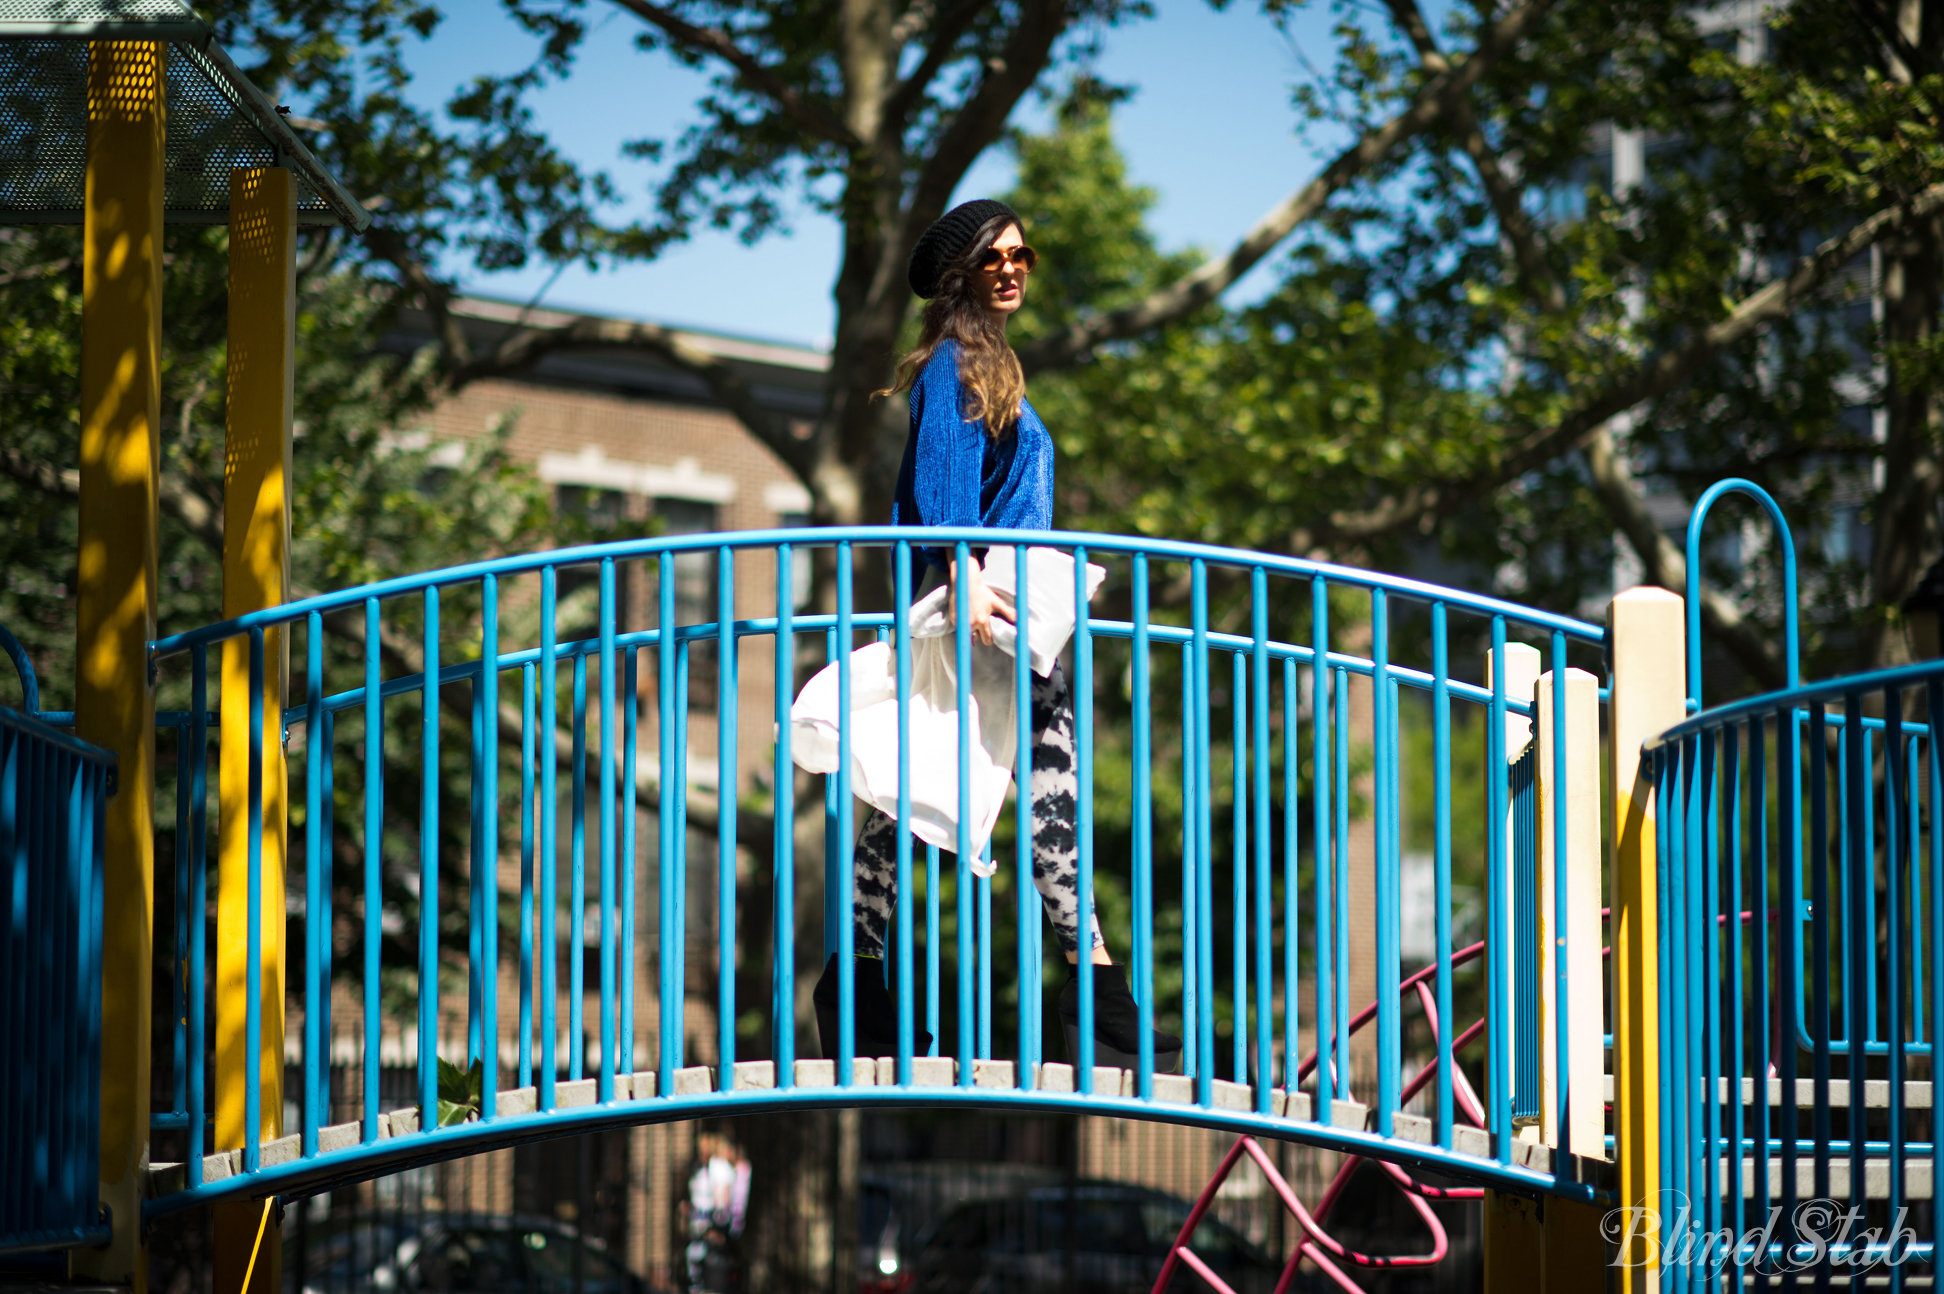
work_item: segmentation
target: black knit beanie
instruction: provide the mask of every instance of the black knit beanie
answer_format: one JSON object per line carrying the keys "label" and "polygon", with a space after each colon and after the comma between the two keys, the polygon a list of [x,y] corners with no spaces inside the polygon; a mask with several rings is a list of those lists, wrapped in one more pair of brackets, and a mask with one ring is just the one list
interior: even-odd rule
{"label": "black knit beanie", "polygon": [[913,249],[908,266],[908,283],[918,297],[928,299],[936,294],[944,268],[963,252],[981,227],[995,217],[1003,215],[1018,223],[1018,216],[1006,203],[990,199],[979,199],[964,203],[950,210],[933,223],[919,239]]}

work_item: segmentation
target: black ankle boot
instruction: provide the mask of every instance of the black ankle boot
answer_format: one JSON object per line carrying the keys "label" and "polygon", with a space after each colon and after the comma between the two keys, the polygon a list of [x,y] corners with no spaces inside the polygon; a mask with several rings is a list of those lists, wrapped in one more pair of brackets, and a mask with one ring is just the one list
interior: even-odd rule
{"label": "black ankle boot", "polygon": [[[1093,970],[1094,1006],[1094,1064],[1132,1069],[1138,1067],[1139,1039],[1139,1009],[1131,994],[1123,965],[1094,965]],[[1079,991],[1077,966],[1069,966],[1069,977],[1057,1002],[1070,1063],[1079,1064]],[[1174,1073],[1179,1069],[1183,1040],[1158,1028],[1153,1030],[1154,1073]]]}
{"label": "black ankle boot", "polygon": [[[854,1057],[895,1056],[897,1047],[897,1010],[884,982],[884,969],[881,959],[858,957],[854,963]],[[839,976],[837,958],[831,955],[811,995],[817,1016],[823,1058],[835,1060],[838,1054],[839,1016]],[[914,1026],[913,1055],[925,1055],[933,1041],[928,1031]]]}

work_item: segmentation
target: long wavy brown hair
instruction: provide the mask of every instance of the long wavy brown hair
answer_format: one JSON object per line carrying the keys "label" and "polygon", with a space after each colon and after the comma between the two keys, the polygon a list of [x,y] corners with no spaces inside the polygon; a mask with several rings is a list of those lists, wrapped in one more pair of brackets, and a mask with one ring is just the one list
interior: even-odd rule
{"label": "long wavy brown hair", "polygon": [[937,293],[924,307],[918,344],[898,361],[892,385],[873,394],[881,398],[908,388],[942,343],[950,341],[957,343],[959,375],[964,395],[961,416],[968,421],[983,420],[988,434],[996,438],[1011,431],[1018,421],[1025,395],[1025,379],[1018,359],[1007,340],[1004,322],[983,306],[979,294],[978,260],[1015,219],[1002,213],[982,224],[964,251],[943,269]]}

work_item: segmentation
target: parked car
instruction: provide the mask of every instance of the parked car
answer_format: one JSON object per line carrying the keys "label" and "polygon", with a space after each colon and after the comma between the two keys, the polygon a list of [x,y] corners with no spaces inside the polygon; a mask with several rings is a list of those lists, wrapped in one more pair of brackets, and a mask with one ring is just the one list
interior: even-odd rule
{"label": "parked car", "polygon": [[[512,1215],[436,1214],[404,1222],[357,1226],[312,1243],[306,1256],[299,1294],[335,1294],[339,1291],[396,1291],[422,1294],[655,1294],[651,1287],[614,1258],[597,1239],[580,1236],[574,1227],[550,1219]],[[285,1270],[291,1288],[296,1289],[295,1273],[287,1260]]]}
{"label": "parked car", "polygon": [[[1072,1186],[1041,1186],[1007,1196],[973,1201],[955,1208],[917,1240],[914,1289],[925,1294],[1046,1294],[1148,1294],[1192,1206],[1186,1200],[1154,1190],[1118,1183],[1085,1181]],[[1196,1254],[1240,1294],[1272,1294],[1283,1264],[1218,1219],[1205,1216],[1190,1243]],[[1191,1270],[1179,1266],[1168,1288],[1183,1291],[1205,1288]]]}

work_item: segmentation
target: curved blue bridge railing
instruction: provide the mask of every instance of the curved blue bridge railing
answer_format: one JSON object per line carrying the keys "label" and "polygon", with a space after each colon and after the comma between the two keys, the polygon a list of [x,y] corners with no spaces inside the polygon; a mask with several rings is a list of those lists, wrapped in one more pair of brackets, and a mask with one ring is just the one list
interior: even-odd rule
{"label": "curved blue bridge railing", "polygon": [[[1536,648],[1563,726],[1568,671],[1601,668],[1602,628],[1508,602],[1361,570],[1221,548],[1092,534],[1006,532],[1027,606],[1035,551],[1072,557],[1070,674],[1076,709],[1081,895],[1103,894],[1109,946],[1126,965],[1142,1019],[1186,1038],[1183,1074],[1156,1073],[1150,1044],[1128,1071],[1093,1064],[1091,966],[1080,964],[1079,1056],[1048,1055],[1042,913],[1028,874],[1034,822],[1016,795],[989,847],[1002,869],[981,880],[963,827],[956,856],[904,838],[887,961],[899,1019],[895,1055],[858,1058],[851,997],[854,724],[844,669],[837,773],[814,779],[794,768],[789,707],[809,671],[881,641],[896,664],[898,734],[912,723],[912,555],[922,546],[965,557],[993,531],[867,527],[667,537],[499,559],[317,597],[154,642],[160,686],[188,693],[180,719],[178,912],[206,910],[219,678],[236,680],[231,753],[248,911],[262,910],[265,833],[288,786],[294,921],[287,1003],[265,1002],[261,931],[216,929],[242,956],[245,1001],[216,1000],[203,921],[178,923],[177,1107],[156,1120],[185,1134],[185,1162],[158,1174],[151,1215],[230,1197],[295,1194],[532,1138],[694,1115],[872,1102],[1082,1110],[1258,1132],[1442,1169],[1481,1181],[1590,1198],[1597,1146],[1535,1151],[1513,1123],[1539,1111],[1535,1022],[1509,1000],[1539,973],[1514,928],[1534,930],[1536,819],[1514,788],[1516,763],[1531,787],[1535,693],[1505,667],[1520,642]],[[240,1055],[286,1056],[302,1127],[277,1131],[274,1066],[245,1065],[240,1145],[212,1147],[205,1119],[214,1073],[205,1059],[217,1013]],[[1430,855],[1428,974],[1407,979],[1400,939],[1405,851]],[[828,953],[845,975],[837,1055],[822,1059],[798,1007]],[[1483,958],[1453,957],[1459,881],[1481,884]],[[947,654],[964,714],[979,653],[959,616]],[[799,894],[824,897],[823,948],[797,946]],[[415,1098],[384,1109],[380,1064],[411,1067]],[[1550,1042],[1564,1059],[1600,1023],[1561,1019]],[[1454,675],[1455,648],[1499,661],[1484,684]],[[331,1065],[363,1077],[357,1106],[332,1106]],[[1374,982],[1352,984],[1349,948],[1370,929]],[[1030,713],[1028,661],[1006,661],[1019,713]],[[1455,848],[1454,820],[1484,822],[1482,854]],[[909,804],[914,751],[895,742],[900,803]],[[859,572],[889,567],[896,586],[860,599]],[[1436,1043],[1406,1045],[1407,1009],[1416,1006]],[[1456,1007],[1497,1001],[1478,1028],[1460,1030]],[[1352,874],[1368,865],[1372,908],[1353,903]],[[274,683],[287,658],[291,704],[279,714]],[[1375,1039],[1353,1047],[1350,1032],[1368,1007]],[[958,821],[971,802],[961,736]],[[1090,604],[1083,576],[1090,561],[1107,572]],[[1019,742],[1017,783],[1030,779],[1030,743]]]}
{"label": "curved blue bridge railing", "polygon": [[1944,790],[1935,738],[1944,720],[1944,663],[1936,661],[1785,689],[1703,711],[1648,744],[1660,801],[1660,929],[1675,933],[1661,953],[1663,1188],[1669,1219],[1680,1209],[1688,1230],[1663,1250],[1674,1289],[1715,1289],[1728,1271],[1742,1281],[1849,1268],[1901,1286],[1906,1264],[1935,1262],[1934,1204],[1944,1153],[1936,1128],[1935,1041],[1944,994]]}

